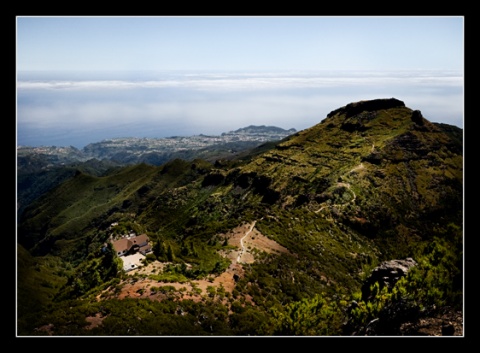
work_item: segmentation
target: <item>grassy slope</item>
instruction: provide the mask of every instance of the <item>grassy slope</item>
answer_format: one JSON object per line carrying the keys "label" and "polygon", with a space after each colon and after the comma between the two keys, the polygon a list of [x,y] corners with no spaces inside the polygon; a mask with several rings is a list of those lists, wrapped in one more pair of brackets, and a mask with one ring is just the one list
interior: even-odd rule
{"label": "grassy slope", "polygon": [[[439,127],[424,120],[419,124],[412,121],[412,110],[404,106],[349,116],[340,110],[312,128],[300,132],[278,144],[272,149],[237,162],[218,163],[214,166],[202,161],[187,162],[175,161],[159,168],[143,165],[127,168],[116,174],[101,179],[80,174],[27,212],[28,217],[21,227],[21,241],[31,245],[46,236],[54,242],[53,250],[66,258],[81,259],[88,251],[78,252],[78,245],[96,244],[91,239],[101,233],[102,242],[107,234],[99,232],[112,222],[129,215],[156,239],[164,239],[173,245],[180,262],[182,244],[193,243],[197,246],[217,246],[211,241],[217,234],[247,221],[257,220],[257,229],[289,249],[295,256],[274,257],[249,267],[244,278],[238,281],[236,288],[238,292],[251,295],[259,309],[307,298],[322,292],[331,295],[356,292],[360,286],[364,269],[374,265],[384,258],[412,256],[420,240],[444,234],[448,223],[461,224],[462,159],[458,136],[454,140]],[[214,253],[208,250],[201,261],[208,262]]]}
{"label": "grassy slope", "polygon": [[18,320],[18,329],[20,333],[24,328],[29,326],[29,322],[38,315],[38,311],[50,304],[60,288],[66,283],[66,277],[73,268],[68,263],[64,263],[61,259],[50,256],[42,257],[33,257],[27,252],[23,246],[17,245],[17,274],[16,281],[17,285],[16,292],[17,298],[16,307]]}

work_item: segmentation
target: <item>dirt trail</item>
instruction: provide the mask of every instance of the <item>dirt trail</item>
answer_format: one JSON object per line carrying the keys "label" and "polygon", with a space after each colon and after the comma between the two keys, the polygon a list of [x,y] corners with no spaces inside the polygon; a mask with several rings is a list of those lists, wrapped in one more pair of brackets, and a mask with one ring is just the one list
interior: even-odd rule
{"label": "dirt trail", "polygon": [[[152,300],[162,300],[166,298],[189,299],[200,302],[208,293],[208,287],[218,288],[223,287],[225,292],[231,293],[235,287],[235,276],[242,277],[244,273],[242,263],[251,263],[255,261],[254,251],[264,251],[268,253],[289,253],[287,249],[261,234],[255,227],[256,221],[238,226],[222,236],[228,240],[228,244],[237,247],[237,250],[222,251],[221,255],[231,260],[230,266],[220,275],[208,279],[191,281],[187,283],[162,283],[148,278],[148,274],[160,272],[166,264],[156,261],[146,266],[128,272],[128,279],[123,282],[120,293],[106,292],[98,296],[98,301],[103,296],[107,297],[112,296],[122,299],[127,297],[136,298],[148,298]],[[463,336],[463,318],[461,314],[453,311],[441,317],[420,320],[415,334],[430,336],[442,336],[441,327],[446,322],[453,323],[455,330],[454,336]],[[99,314],[86,318],[90,325],[90,329],[101,324],[104,318]],[[157,289],[166,286],[175,289],[167,293],[163,293]],[[135,274],[146,275],[146,278],[140,277],[134,277]],[[246,297],[246,301],[251,301],[251,297]],[[48,330],[47,326],[44,330]]]}
{"label": "dirt trail", "polygon": [[[203,296],[208,295],[208,288],[212,286],[216,290],[221,287],[227,292],[232,292],[235,286],[235,278],[241,278],[244,274],[243,264],[253,263],[255,260],[255,252],[279,253],[288,253],[288,250],[279,244],[260,233],[255,227],[256,221],[243,224],[233,229],[229,232],[225,234],[220,234],[219,236],[227,239],[228,243],[233,248],[226,250],[222,250],[219,254],[231,261],[230,265],[224,272],[217,276],[209,276],[209,278],[200,280],[194,280],[184,283],[164,283],[148,278],[148,274],[160,273],[166,264],[158,261],[155,261],[146,266],[128,272],[128,279],[123,282],[120,292],[116,294],[109,293],[104,293],[104,295],[113,295],[121,299],[128,297],[137,298],[149,298],[153,300],[161,300],[167,296],[172,296],[182,299],[186,299],[201,300]],[[168,286],[175,289],[166,294],[158,290],[158,287]]]}
{"label": "dirt trail", "polygon": [[250,228],[240,240],[240,243],[241,249],[236,261],[238,262],[236,263],[241,263],[241,258],[242,256],[245,252],[245,246],[243,242],[246,237],[251,233],[256,223],[256,221],[254,221]]}

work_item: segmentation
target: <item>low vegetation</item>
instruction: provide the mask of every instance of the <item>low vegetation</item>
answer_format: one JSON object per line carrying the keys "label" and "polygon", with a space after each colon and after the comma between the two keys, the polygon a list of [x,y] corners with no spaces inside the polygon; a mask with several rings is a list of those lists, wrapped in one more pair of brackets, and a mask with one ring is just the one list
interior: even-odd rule
{"label": "low vegetation", "polygon": [[[419,321],[447,307],[461,312],[463,304],[463,166],[461,130],[432,123],[394,99],[348,105],[330,113],[321,123],[274,144],[264,145],[237,159],[212,161],[175,159],[159,166],[141,164],[115,169],[101,175],[80,171],[24,208],[18,224],[18,335],[75,335],[270,336],[416,335]],[[132,233],[147,233],[153,250],[144,260],[144,266],[159,262],[163,268],[141,275],[124,273],[121,261],[108,245],[110,237]],[[274,253],[249,248],[254,260],[238,263],[232,254],[240,248],[230,243],[233,229],[254,222],[256,230],[289,251]],[[370,298],[362,298],[361,288],[370,271],[382,261],[413,257],[417,264],[391,288],[373,283]],[[232,287],[217,283],[228,272]],[[127,296],[123,290],[127,284],[133,293]],[[208,281],[208,285],[200,288],[197,281]]]}

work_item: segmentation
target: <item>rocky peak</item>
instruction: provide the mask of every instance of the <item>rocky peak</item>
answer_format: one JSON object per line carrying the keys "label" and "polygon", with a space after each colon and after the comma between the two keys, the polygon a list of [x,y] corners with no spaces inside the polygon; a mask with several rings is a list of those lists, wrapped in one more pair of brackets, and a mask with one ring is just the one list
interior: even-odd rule
{"label": "rocky peak", "polygon": [[343,107],[337,109],[331,112],[327,116],[327,118],[340,113],[345,114],[346,118],[356,115],[363,112],[369,112],[378,110],[394,108],[399,107],[405,107],[404,102],[394,98],[390,98],[386,99],[365,100],[357,102],[350,103]]}

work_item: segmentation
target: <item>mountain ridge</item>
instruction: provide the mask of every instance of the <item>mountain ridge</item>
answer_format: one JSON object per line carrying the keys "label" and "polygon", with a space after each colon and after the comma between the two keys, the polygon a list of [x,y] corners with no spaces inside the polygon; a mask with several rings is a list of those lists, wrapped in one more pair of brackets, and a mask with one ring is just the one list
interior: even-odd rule
{"label": "mountain ridge", "polygon": [[249,150],[266,143],[271,143],[282,139],[296,131],[293,129],[287,130],[277,127],[255,126],[250,126],[218,135],[173,136],[168,138],[120,138],[108,139],[89,144],[80,150],[72,146],[68,147],[46,146],[39,147],[17,146],[17,179],[19,187],[19,192],[17,196],[17,208],[20,214],[27,205],[42,194],[74,174],[78,170],[96,175],[100,175],[118,167],[140,163],[145,163],[153,165],[160,165],[177,158],[188,160],[202,158],[211,161],[221,158],[231,159],[244,154]]}
{"label": "mountain ridge", "polygon": [[[361,311],[375,304],[356,301],[365,306],[347,310],[348,298],[360,291],[365,273],[381,261],[398,258],[415,257],[420,265],[417,275],[414,270],[406,285],[428,281],[406,293],[442,293],[441,301],[457,306],[462,286],[463,163],[461,129],[429,122],[421,113],[393,98],[351,103],[333,111],[317,124],[237,159],[219,159],[215,161],[174,159],[160,166],[140,164],[122,168],[103,176],[93,176],[80,172],[31,204],[24,212],[18,227],[18,243],[37,258],[52,257],[68,263],[72,270],[66,285],[57,287],[58,297],[86,300],[90,292],[98,299],[101,292],[98,284],[116,282],[102,288],[105,298],[102,305],[114,305],[116,296],[114,288],[125,288],[132,279],[142,284],[143,278],[119,273],[117,278],[92,279],[85,268],[101,257],[97,251],[110,236],[110,226],[118,221],[125,230],[148,234],[155,250],[151,259],[167,266],[156,274],[147,274],[148,282],[129,297],[141,300],[155,294],[149,286],[165,288],[169,285],[211,278],[210,293],[201,294],[199,300],[205,308],[212,304],[207,298],[217,298],[219,307],[211,326],[224,334],[289,335],[327,334],[329,326],[336,334],[361,331],[369,321],[379,317],[391,324],[387,317],[400,319],[404,315],[426,315],[439,298],[417,297],[424,309],[404,298],[404,302],[377,300],[380,306],[372,312]],[[229,234],[243,224],[253,224],[258,239],[269,239],[288,252],[268,254],[246,248],[255,261],[247,264],[234,263],[234,256],[223,257],[239,247],[229,243]],[[234,289],[219,296],[222,286],[215,280],[234,265],[242,270],[236,274]],[[323,317],[322,310],[307,315],[307,320],[297,324],[288,318],[296,311],[320,304],[336,314]],[[142,334],[149,328],[147,317],[142,314],[144,327],[131,323]],[[113,328],[113,322],[106,318],[96,332]],[[37,319],[23,328],[27,331],[40,325]],[[390,329],[398,334],[405,317]],[[446,280],[435,272],[437,268],[449,274]],[[348,328],[341,328],[348,311]],[[168,321],[177,323],[178,316],[170,315]],[[221,321],[232,331],[220,330]],[[107,318],[117,310],[110,306]],[[64,330],[59,320],[55,331]],[[219,314],[224,310],[233,310],[233,314]],[[316,323],[311,327],[306,323],[311,319]],[[52,312],[48,317],[53,321],[56,314]],[[433,267],[421,267],[434,261]],[[175,296],[183,294],[172,289]],[[382,299],[394,294],[384,293]],[[436,258],[428,257],[433,250]]]}

